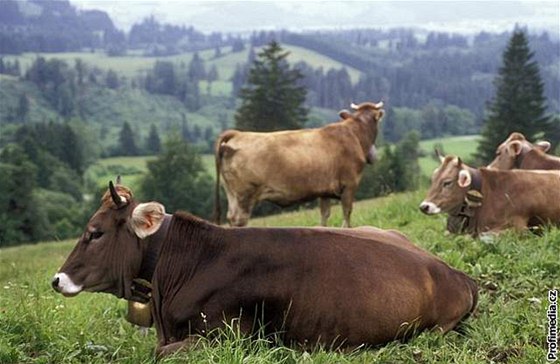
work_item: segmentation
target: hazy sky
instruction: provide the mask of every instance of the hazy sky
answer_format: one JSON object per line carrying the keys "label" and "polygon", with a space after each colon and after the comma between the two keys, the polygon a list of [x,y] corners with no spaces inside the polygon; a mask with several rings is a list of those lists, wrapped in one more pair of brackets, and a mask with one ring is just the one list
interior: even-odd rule
{"label": "hazy sky", "polygon": [[317,29],[335,29],[361,27],[383,28],[402,26],[411,26],[438,30],[468,32],[512,30],[516,23],[528,26],[530,31],[539,31],[545,29],[560,36],[560,1],[351,1],[222,1],[108,0],[69,0],[80,9],[90,9],[94,8],[107,11],[119,28],[128,30],[132,24],[152,14],[160,21],[176,24],[192,25],[201,31],[244,31],[256,29],[289,29],[294,30]]}

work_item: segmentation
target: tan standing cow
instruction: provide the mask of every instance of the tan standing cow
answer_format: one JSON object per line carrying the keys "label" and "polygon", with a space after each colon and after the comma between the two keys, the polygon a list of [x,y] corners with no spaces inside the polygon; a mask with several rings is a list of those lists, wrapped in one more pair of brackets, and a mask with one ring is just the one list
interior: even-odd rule
{"label": "tan standing cow", "polygon": [[560,171],[500,170],[484,168],[476,169],[468,166],[455,156],[442,157],[440,167],[435,170],[432,176],[432,183],[425,199],[420,205],[420,210],[426,214],[449,213],[454,213],[463,206],[465,202],[471,206],[472,216],[468,216],[467,227],[467,232],[476,235],[485,232],[493,232],[509,228],[526,229],[531,221],[548,222],[556,224],[560,223],[560,175]]}
{"label": "tan standing cow", "polygon": [[[166,214],[163,206],[156,202],[138,203],[128,187],[111,185],[102,200],[102,205],[89,221],[83,235],[52,281],[52,288],[66,296],[74,296],[83,291],[109,293],[129,300],[139,296],[151,298],[153,316],[158,338],[157,352],[162,356],[184,348],[227,324],[237,323],[243,335],[262,331],[266,334],[276,334],[287,344],[357,347],[363,344],[373,346],[408,337],[424,329],[451,330],[475,308],[477,301],[477,285],[471,278],[415,245],[399,232],[366,227],[351,229],[319,228],[227,228],[215,225],[186,213]],[[151,283],[152,292],[137,292],[138,277]]]}
{"label": "tan standing cow", "polygon": [[321,128],[263,133],[231,130],[222,133],[217,140],[215,153],[216,161],[216,172],[215,221],[219,223],[220,211],[219,191],[221,178],[227,195],[228,203],[227,218],[232,226],[245,226],[248,222],[253,208],[257,202],[265,200],[284,206],[299,202],[320,198],[321,225],[326,226],[330,213],[330,198],[341,199],[344,218],[343,227],[349,227],[354,195],[361,179],[364,166],[373,158],[374,145],[377,135],[379,122],[384,115],[383,102],[373,103],[366,102],[359,105],[352,104],[353,113],[344,110],[339,113],[343,120]]}
{"label": "tan standing cow", "polygon": [[529,169],[552,170],[560,170],[560,158],[545,153],[550,149],[550,143],[546,141],[540,141],[534,144],[527,141],[524,135],[514,131],[497,149],[495,158],[488,166],[488,168],[503,169]]}

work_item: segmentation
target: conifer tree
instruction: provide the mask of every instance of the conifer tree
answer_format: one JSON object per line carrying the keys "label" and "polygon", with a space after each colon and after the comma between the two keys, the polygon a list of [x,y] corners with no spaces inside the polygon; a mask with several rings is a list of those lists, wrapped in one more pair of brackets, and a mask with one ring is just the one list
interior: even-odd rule
{"label": "conifer tree", "polygon": [[129,123],[125,121],[119,135],[120,151],[122,155],[137,155],[138,150],[135,142],[133,133]]}
{"label": "conifer tree", "polygon": [[151,154],[156,154],[160,152],[161,148],[161,143],[159,135],[156,126],[153,124],[151,124],[150,131],[149,135],[146,142],[146,147],[147,151]]}
{"label": "conifer tree", "polygon": [[482,163],[487,163],[494,158],[496,147],[507,138],[509,134],[515,131],[522,133],[531,141],[552,131],[552,125],[550,117],[545,114],[546,108],[543,83],[540,77],[538,63],[533,59],[534,53],[530,50],[526,34],[523,30],[516,29],[510,39],[507,47],[503,54],[503,63],[495,80],[496,94],[488,108],[482,133],[482,138],[477,151],[477,158]]}
{"label": "conifer tree", "polygon": [[291,69],[286,59],[290,52],[285,52],[276,41],[273,41],[259,53],[249,72],[248,85],[242,88],[240,93],[242,104],[235,114],[236,129],[259,131],[269,131],[301,128],[306,120],[308,110],[303,105],[306,99],[306,89],[298,84],[303,76],[297,69]]}

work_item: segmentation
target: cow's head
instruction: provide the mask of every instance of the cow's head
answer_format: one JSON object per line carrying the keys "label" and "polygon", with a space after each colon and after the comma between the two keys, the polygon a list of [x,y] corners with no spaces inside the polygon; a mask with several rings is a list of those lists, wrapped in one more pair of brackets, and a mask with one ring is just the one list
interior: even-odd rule
{"label": "cow's head", "polygon": [[381,120],[386,112],[382,108],[384,104],[381,100],[379,103],[365,102],[357,105],[353,103],[351,104],[351,108],[355,111],[351,114],[345,110],[343,110],[338,114],[341,116],[351,116],[355,120],[371,126],[375,126],[377,131],[377,125]]}
{"label": "cow's head", "polygon": [[519,167],[519,164],[523,157],[529,152],[536,149],[539,152],[545,153],[550,149],[551,145],[548,141],[541,141],[533,144],[526,140],[525,135],[514,131],[503,143],[498,146],[495,159],[488,165],[488,168],[503,169],[507,170]]}
{"label": "cow's head", "polygon": [[102,198],[100,207],[91,218],[77,244],[60,269],[53,278],[52,285],[55,290],[66,296],[73,296],[83,291],[104,292],[128,299],[131,295],[131,281],[138,276],[141,266],[143,256],[147,249],[148,239],[144,238],[157,232],[164,220],[165,212],[163,205],[155,202],[145,203],[137,203],[133,198],[132,192],[126,187],[120,185],[114,186],[110,181],[109,189]]}
{"label": "cow's head", "polygon": [[470,168],[462,162],[460,158],[453,156],[448,156],[444,157],[438,154],[440,158],[441,165],[433,171],[432,182],[426,198],[419,206],[420,210],[427,214],[436,214],[442,212],[450,212],[455,210],[462,204],[471,185],[472,179]]}

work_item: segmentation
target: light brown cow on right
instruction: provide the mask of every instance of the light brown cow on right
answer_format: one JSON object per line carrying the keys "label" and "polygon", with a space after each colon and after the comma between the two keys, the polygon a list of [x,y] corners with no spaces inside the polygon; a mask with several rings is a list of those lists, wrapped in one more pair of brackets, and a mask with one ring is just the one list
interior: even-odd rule
{"label": "light brown cow on right", "polygon": [[543,171],[515,170],[507,171],[484,168],[476,169],[468,166],[455,156],[443,157],[441,166],[435,170],[432,179],[432,184],[425,199],[419,206],[422,212],[429,214],[435,214],[443,212],[450,213],[457,211],[471,195],[479,196],[473,207],[473,222],[467,231],[475,236],[483,232],[497,231],[509,228],[526,229],[530,221],[550,222],[556,224],[560,224],[560,171]]}
{"label": "light brown cow on right", "polygon": [[534,144],[527,141],[524,135],[514,131],[497,149],[495,158],[488,166],[488,168],[503,169],[530,169],[553,170],[560,169],[560,157],[553,156],[545,153],[550,149],[550,143],[546,141],[540,141]]}

